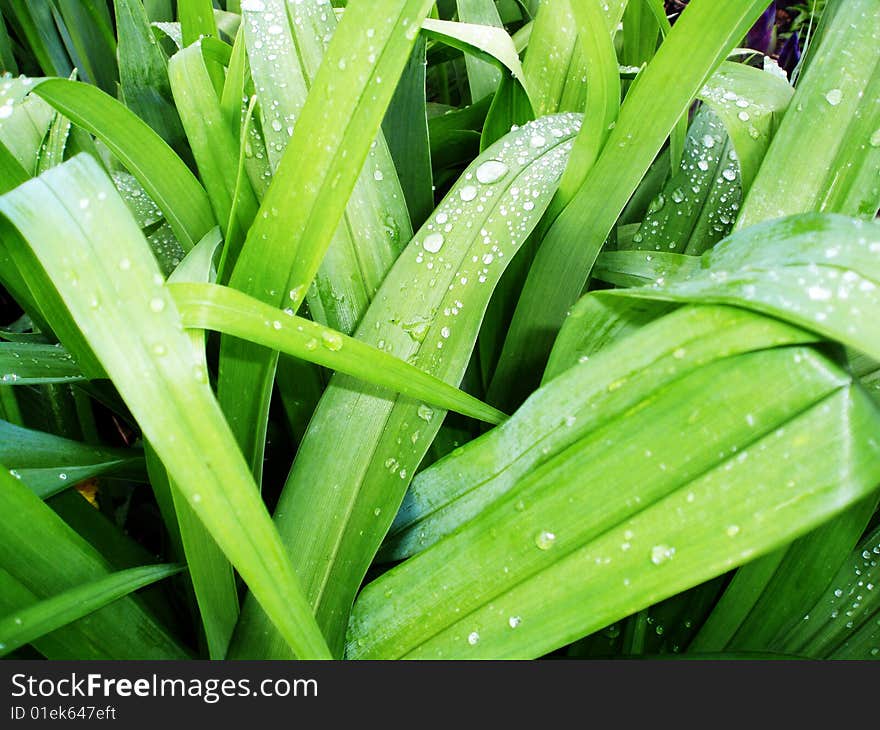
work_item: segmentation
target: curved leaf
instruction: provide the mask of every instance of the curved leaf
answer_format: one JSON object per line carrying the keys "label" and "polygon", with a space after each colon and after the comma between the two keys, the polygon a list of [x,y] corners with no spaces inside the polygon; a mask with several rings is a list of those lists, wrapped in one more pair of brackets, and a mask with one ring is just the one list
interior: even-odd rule
{"label": "curved leaf", "polygon": [[[577,115],[547,116],[510,133],[480,156],[462,175],[392,268],[356,332],[357,338],[388,352],[451,384],[461,382],[490,296],[505,267],[534,228],[554,192],[580,121]],[[336,375],[331,381],[311,421],[276,510],[276,523],[296,561],[316,614],[335,650],[341,649],[342,634],[353,597],[399,505],[407,485],[439,428],[444,415],[422,402]],[[284,646],[267,633],[266,619],[246,604],[243,611],[238,656],[285,656]],[[348,444],[345,453],[326,449],[328,441]],[[329,490],[323,481],[331,473],[333,488]]]}
{"label": "curved leaf", "polygon": [[14,650],[87,615],[141,588],[179,572],[182,568],[172,565],[156,565],[120,571],[75,587],[22,609],[7,617],[0,619],[0,657]]}

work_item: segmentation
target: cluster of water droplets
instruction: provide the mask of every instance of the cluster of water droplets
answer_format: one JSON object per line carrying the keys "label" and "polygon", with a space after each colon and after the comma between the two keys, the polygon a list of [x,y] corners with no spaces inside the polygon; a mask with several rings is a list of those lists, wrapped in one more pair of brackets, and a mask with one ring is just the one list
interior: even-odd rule
{"label": "cluster of water droplets", "polygon": [[[548,193],[561,175],[570,147],[570,138],[579,129],[580,119],[575,115],[560,115],[531,123],[495,146],[495,155],[473,166],[461,178],[417,235],[407,252],[419,266],[416,286],[437,291],[423,298],[437,302],[434,312],[419,315],[418,322],[403,322],[399,325],[411,336],[438,351],[433,361],[436,367],[442,359],[442,350],[456,331],[456,319],[474,297],[473,290],[487,284],[487,291],[477,297],[480,302],[486,298],[512,255],[528,235],[548,201]],[[436,332],[419,324],[440,319]]]}
{"label": "cluster of water droplets", "polygon": [[34,80],[28,77],[22,75],[14,78],[10,73],[6,72],[0,76],[0,126],[4,120],[10,118],[14,113],[16,105],[20,104],[27,95],[33,85]]}
{"label": "cluster of water droplets", "polygon": [[732,90],[710,84],[703,88],[701,94],[702,98],[709,100],[716,108],[723,111],[726,118],[731,121],[744,125],[746,131],[751,138],[756,140],[760,138],[762,133],[758,125],[762,117],[766,117],[772,110],[759,104],[756,100],[747,98],[738,94]]}
{"label": "cluster of water droplets", "polygon": [[[644,220],[631,241],[636,249],[698,254],[729,234],[739,210],[742,196],[738,158],[720,119],[705,108],[696,120],[686,141],[681,167],[664,189],[652,202],[647,211]],[[696,218],[705,216],[705,224],[696,227]],[[697,233],[702,237],[698,240],[693,240]]]}
{"label": "cluster of water droplets", "polygon": [[[4,359],[7,367],[13,366],[16,368],[0,374],[0,383],[7,384],[15,384],[30,378],[37,379],[51,376],[53,380],[60,380],[67,377],[75,379],[80,377],[78,373],[68,371],[76,363],[71,355],[59,344],[41,346],[44,348],[41,358],[33,355],[22,354],[19,346],[15,343],[0,342],[0,355],[5,355]],[[57,368],[63,368],[64,375],[59,375]],[[11,356],[11,361],[5,359]]]}

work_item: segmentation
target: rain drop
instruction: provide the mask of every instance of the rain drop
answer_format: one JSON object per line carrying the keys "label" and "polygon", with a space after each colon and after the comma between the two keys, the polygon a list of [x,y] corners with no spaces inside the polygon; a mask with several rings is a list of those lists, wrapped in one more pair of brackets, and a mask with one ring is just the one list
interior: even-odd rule
{"label": "rain drop", "polygon": [[462,201],[467,202],[474,200],[477,196],[477,188],[472,185],[466,185],[460,190],[459,195]]}
{"label": "rain drop", "polygon": [[339,351],[343,346],[343,340],[341,334],[326,330],[322,332],[321,337],[322,343],[327,350],[334,351]]}
{"label": "rain drop", "polygon": [[477,179],[480,183],[487,184],[495,183],[506,175],[509,169],[505,163],[495,160],[488,160],[480,165],[476,171],[476,175]]}
{"label": "rain drop", "polygon": [[425,237],[422,245],[425,250],[431,253],[435,253],[439,252],[443,245],[444,241],[443,235],[439,233],[431,233]]}
{"label": "rain drop", "polygon": [[827,102],[832,106],[836,106],[840,104],[843,98],[843,92],[839,88],[835,88],[828,91],[825,96]]}
{"label": "rain drop", "polygon": [[651,551],[651,562],[656,565],[660,565],[671,559],[675,553],[675,548],[664,544],[654,545]]}
{"label": "rain drop", "polygon": [[541,550],[549,550],[554,544],[557,536],[552,532],[543,530],[535,535],[535,545]]}

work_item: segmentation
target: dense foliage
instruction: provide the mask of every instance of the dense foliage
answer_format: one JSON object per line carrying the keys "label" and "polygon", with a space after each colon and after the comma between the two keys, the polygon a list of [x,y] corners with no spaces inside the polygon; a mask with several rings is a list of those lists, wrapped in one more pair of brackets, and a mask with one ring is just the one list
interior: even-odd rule
{"label": "dense foliage", "polygon": [[0,298],[0,654],[22,658],[516,658],[654,655],[875,658],[880,645],[880,223],[880,0],[814,2],[607,0],[104,0],[0,3]]}

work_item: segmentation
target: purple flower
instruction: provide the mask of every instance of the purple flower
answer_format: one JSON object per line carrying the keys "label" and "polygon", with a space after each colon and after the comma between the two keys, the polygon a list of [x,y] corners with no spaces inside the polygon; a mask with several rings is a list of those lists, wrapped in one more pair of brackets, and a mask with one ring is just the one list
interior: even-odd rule
{"label": "purple flower", "polygon": [[779,54],[779,64],[787,73],[790,79],[801,57],[801,51],[799,43],[798,31],[794,31],[785,42]]}
{"label": "purple flower", "polygon": [[776,17],[776,2],[774,0],[765,11],[748,33],[745,42],[746,47],[767,54],[771,52],[774,44],[774,32]]}

